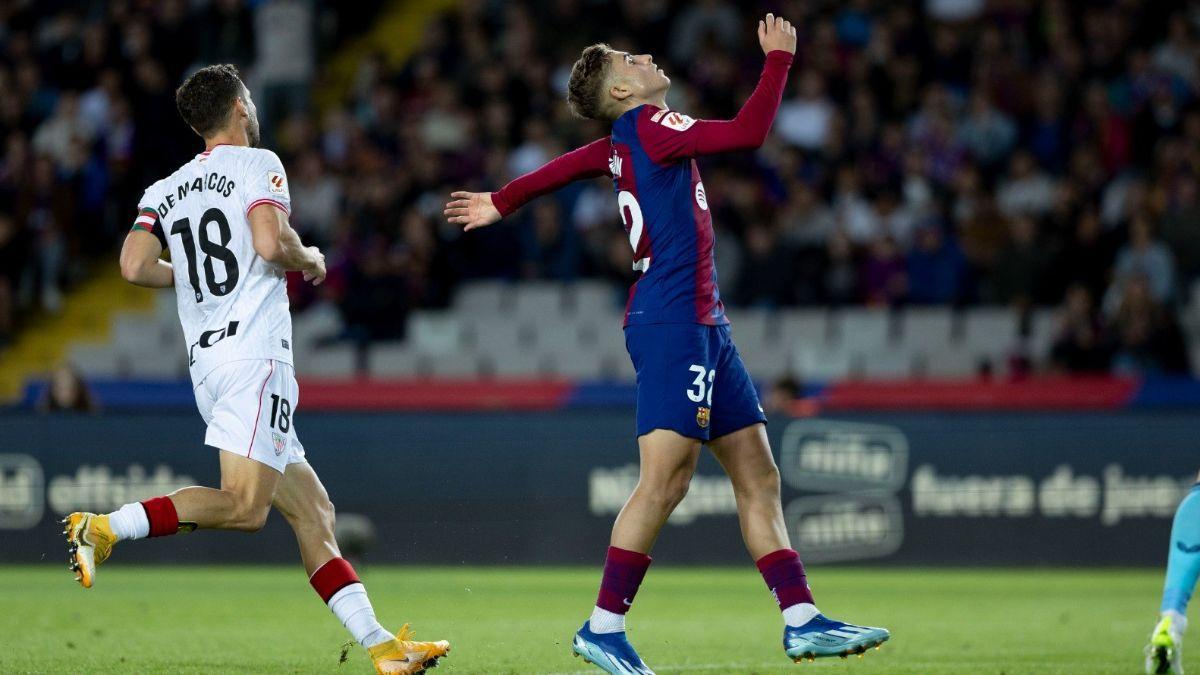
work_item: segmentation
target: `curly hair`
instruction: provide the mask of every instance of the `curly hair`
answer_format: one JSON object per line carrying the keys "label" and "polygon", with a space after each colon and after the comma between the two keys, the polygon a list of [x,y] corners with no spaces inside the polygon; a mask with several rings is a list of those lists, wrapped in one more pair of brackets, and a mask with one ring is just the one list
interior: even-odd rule
{"label": "curly hair", "polygon": [[572,67],[568,85],[567,100],[574,114],[583,118],[597,120],[608,120],[612,118],[606,112],[605,85],[610,71],[612,48],[603,42],[587,46]]}
{"label": "curly hair", "polygon": [[194,73],[177,89],[175,98],[178,111],[187,124],[203,137],[208,137],[223,128],[228,122],[231,114],[233,101],[243,96],[244,87],[236,67],[231,64],[219,64],[202,68]]}

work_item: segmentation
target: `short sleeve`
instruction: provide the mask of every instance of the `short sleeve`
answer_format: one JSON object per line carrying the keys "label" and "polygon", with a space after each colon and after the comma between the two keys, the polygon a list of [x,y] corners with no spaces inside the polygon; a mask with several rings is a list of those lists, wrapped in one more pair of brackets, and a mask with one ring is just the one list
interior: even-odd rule
{"label": "short sleeve", "polygon": [[256,206],[267,204],[277,207],[286,213],[290,213],[290,195],[288,181],[282,163],[276,154],[270,150],[256,149],[252,153],[244,175],[244,188],[245,204],[244,213],[248,214]]}
{"label": "short sleeve", "polygon": [[159,241],[163,249],[168,248],[165,232],[162,226],[161,217],[156,207],[149,188],[143,195],[138,205],[138,212],[130,231],[143,231],[154,235]]}

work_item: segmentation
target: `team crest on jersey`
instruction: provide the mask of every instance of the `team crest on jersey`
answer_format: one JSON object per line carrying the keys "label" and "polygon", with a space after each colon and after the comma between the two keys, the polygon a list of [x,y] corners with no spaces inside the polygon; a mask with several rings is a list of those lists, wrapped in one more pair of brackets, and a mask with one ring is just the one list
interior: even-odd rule
{"label": "team crest on jersey", "polygon": [[668,128],[678,131],[685,131],[695,123],[695,119],[687,115],[676,112],[669,112],[661,119],[661,123]]}
{"label": "team crest on jersey", "polygon": [[271,171],[267,171],[268,191],[273,194],[286,194],[286,180],[282,173]]}
{"label": "team crest on jersey", "polygon": [[286,444],[286,439],[277,432],[272,432],[274,448],[276,456],[282,455]]}
{"label": "team crest on jersey", "polygon": [[710,418],[710,408],[703,406],[697,408],[696,421],[697,425],[701,428],[706,428],[709,426]]}

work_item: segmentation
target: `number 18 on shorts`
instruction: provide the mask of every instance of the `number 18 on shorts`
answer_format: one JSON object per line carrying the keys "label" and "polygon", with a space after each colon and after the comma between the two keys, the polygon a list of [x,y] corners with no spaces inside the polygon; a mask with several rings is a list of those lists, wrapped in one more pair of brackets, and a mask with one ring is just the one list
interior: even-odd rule
{"label": "number 18 on shorts", "polygon": [[755,387],[732,340],[729,325],[709,326],[697,324],[641,324],[625,327],[626,345],[636,372],[637,394],[637,435],[641,436],[655,429],[667,429],[688,437],[706,441],[766,420]]}
{"label": "number 18 on shorts", "polygon": [[251,359],[228,362],[212,370],[195,390],[197,406],[208,427],[204,444],[251,458],[283,473],[288,464],[306,461],[303,447],[297,437],[293,418],[298,401],[298,389],[292,365],[275,360]]}

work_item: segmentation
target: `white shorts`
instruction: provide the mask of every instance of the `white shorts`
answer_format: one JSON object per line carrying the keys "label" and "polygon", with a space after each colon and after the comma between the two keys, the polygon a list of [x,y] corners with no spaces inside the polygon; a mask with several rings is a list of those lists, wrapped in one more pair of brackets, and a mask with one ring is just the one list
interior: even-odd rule
{"label": "white shorts", "polygon": [[306,461],[303,447],[297,438],[294,417],[298,403],[298,387],[292,366],[278,361],[257,359],[233,361],[217,366],[194,390],[199,411],[207,426],[205,444],[254,459],[283,473],[288,464]]}

